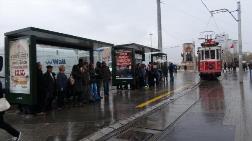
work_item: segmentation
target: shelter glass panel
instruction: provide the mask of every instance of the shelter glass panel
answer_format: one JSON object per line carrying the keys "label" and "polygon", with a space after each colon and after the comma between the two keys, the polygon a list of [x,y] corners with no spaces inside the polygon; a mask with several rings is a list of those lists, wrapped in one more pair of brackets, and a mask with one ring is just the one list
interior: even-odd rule
{"label": "shelter glass panel", "polygon": [[211,59],[215,59],[215,50],[210,50]]}
{"label": "shelter glass panel", "polygon": [[41,44],[37,44],[36,46],[37,58],[37,62],[40,62],[42,65],[42,69],[44,73],[46,70],[46,66],[49,65],[53,66],[53,71],[54,73],[58,73],[59,72],[58,68],[60,65],[64,65],[65,67],[65,73],[69,76],[72,70],[73,65],[78,64],[78,61],[80,58],[84,60],[85,61],[89,62],[90,54],[90,52],[89,51],[74,49],[56,46],[47,45]]}

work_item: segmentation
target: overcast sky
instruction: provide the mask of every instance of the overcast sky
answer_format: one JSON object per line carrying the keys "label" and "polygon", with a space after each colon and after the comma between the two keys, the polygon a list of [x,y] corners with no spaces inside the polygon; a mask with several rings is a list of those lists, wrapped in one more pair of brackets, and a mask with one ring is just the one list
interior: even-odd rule
{"label": "overcast sky", "polygon": [[[157,48],[157,39],[156,0],[0,0],[0,47],[4,47],[4,33],[10,31],[31,26],[40,28],[69,34],[116,44],[132,43],[133,42],[145,45],[150,46],[151,39],[149,34],[153,33],[153,47]],[[182,45],[184,42],[198,41],[200,31],[212,30],[216,33],[228,33],[231,39],[237,39],[237,24],[228,13],[218,14],[212,19],[200,0],[163,0],[162,9],[163,43],[164,51],[167,52],[170,60],[178,61],[180,58],[181,48],[170,48],[174,46]],[[242,12],[243,51],[252,51],[251,45],[252,43],[252,17],[248,14],[252,13],[252,0],[241,0]],[[237,10],[237,0],[204,0],[210,10],[225,8],[232,10]]]}

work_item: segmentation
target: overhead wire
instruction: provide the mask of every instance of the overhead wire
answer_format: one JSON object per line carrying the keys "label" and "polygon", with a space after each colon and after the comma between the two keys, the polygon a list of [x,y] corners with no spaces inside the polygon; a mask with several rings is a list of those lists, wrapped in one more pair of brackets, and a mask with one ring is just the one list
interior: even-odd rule
{"label": "overhead wire", "polygon": [[218,25],[216,20],[213,14],[206,4],[203,0],[201,0],[201,2],[210,14],[210,18],[212,18],[216,27],[219,32],[222,32],[223,31],[222,28],[221,29],[219,25]]}
{"label": "overhead wire", "polygon": [[213,15],[210,10],[207,6],[203,1],[204,0],[201,0],[202,4],[203,4],[210,14],[212,17]]}
{"label": "overhead wire", "polygon": [[[184,10],[183,10],[180,8],[176,6],[172,6],[175,7],[176,7],[177,10],[176,11],[184,15],[191,17],[191,18],[195,19],[195,21],[205,24],[206,23],[205,19],[195,16],[189,13]],[[163,1],[162,0],[162,4],[167,6],[167,3],[166,3]],[[192,22],[188,22],[187,24],[191,24],[195,25],[195,23],[193,24]],[[175,39],[179,39],[174,37],[175,36],[169,36]],[[208,19],[207,24],[209,21]]]}
{"label": "overhead wire", "polygon": [[[209,25],[212,19],[212,17],[210,17],[206,22],[205,19],[195,16],[178,7],[177,6],[173,6],[174,9],[174,7],[178,10],[175,11],[178,11],[183,14],[187,16],[189,16],[193,18],[199,22],[200,20],[202,24],[203,23],[206,25],[203,27],[208,28]],[[220,31],[220,29],[218,25],[217,24],[216,22],[215,24],[216,28]],[[170,36],[170,37],[175,39],[178,40],[178,38],[173,37],[175,36],[167,35]],[[167,5],[168,4],[163,1],[162,3],[163,5]],[[208,7],[205,5],[206,8],[210,11]],[[170,30],[169,33],[171,32]],[[166,30],[165,28],[164,30]]]}

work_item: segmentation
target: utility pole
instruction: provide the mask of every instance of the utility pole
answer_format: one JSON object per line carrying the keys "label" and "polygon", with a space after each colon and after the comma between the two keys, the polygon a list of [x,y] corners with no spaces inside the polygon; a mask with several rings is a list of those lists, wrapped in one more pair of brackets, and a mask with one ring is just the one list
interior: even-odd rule
{"label": "utility pole", "polygon": [[157,0],[157,18],[158,32],[158,48],[160,51],[161,53],[162,51],[162,31],[161,16],[161,4],[160,0]]}
{"label": "utility pole", "polygon": [[237,3],[238,9],[237,7],[238,17],[238,36],[239,52],[239,77],[240,83],[243,83],[243,76],[242,61],[242,41],[241,26],[241,10],[240,1],[238,1]]}
{"label": "utility pole", "polygon": [[[243,83],[243,76],[242,61],[242,35],[241,31],[242,33],[241,28],[241,8],[240,1],[238,1],[237,4],[237,10],[231,11],[230,11],[227,9],[222,9],[211,11],[210,10],[211,15],[221,13],[228,12],[234,19],[238,24],[238,38],[239,54],[239,82],[242,83]],[[233,14],[233,12],[237,12],[237,19]]]}

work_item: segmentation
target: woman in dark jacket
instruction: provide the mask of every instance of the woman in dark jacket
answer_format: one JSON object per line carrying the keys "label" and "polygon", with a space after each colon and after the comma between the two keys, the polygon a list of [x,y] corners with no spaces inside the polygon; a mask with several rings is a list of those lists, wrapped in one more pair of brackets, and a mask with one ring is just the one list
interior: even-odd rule
{"label": "woman in dark jacket", "polygon": [[[15,140],[18,141],[20,140],[21,136],[21,132],[20,132],[15,129],[10,125],[4,121],[4,117],[2,116],[4,116],[4,112],[0,112],[0,128],[3,129],[13,136],[14,136]],[[0,83],[0,98],[3,98],[2,85],[1,80]]]}
{"label": "woman in dark jacket", "polygon": [[65,69],[64,65],[60,65],[62,66],[59,66],[59,73],[57,75],[57,80],[56,78],[57,84],[57,92],[58,100],[57,98],[58,107],[59,109],[63,108],[64,104],[64,99],[66,95],[67,82],[68,82],[67,76],[65,74]]}

